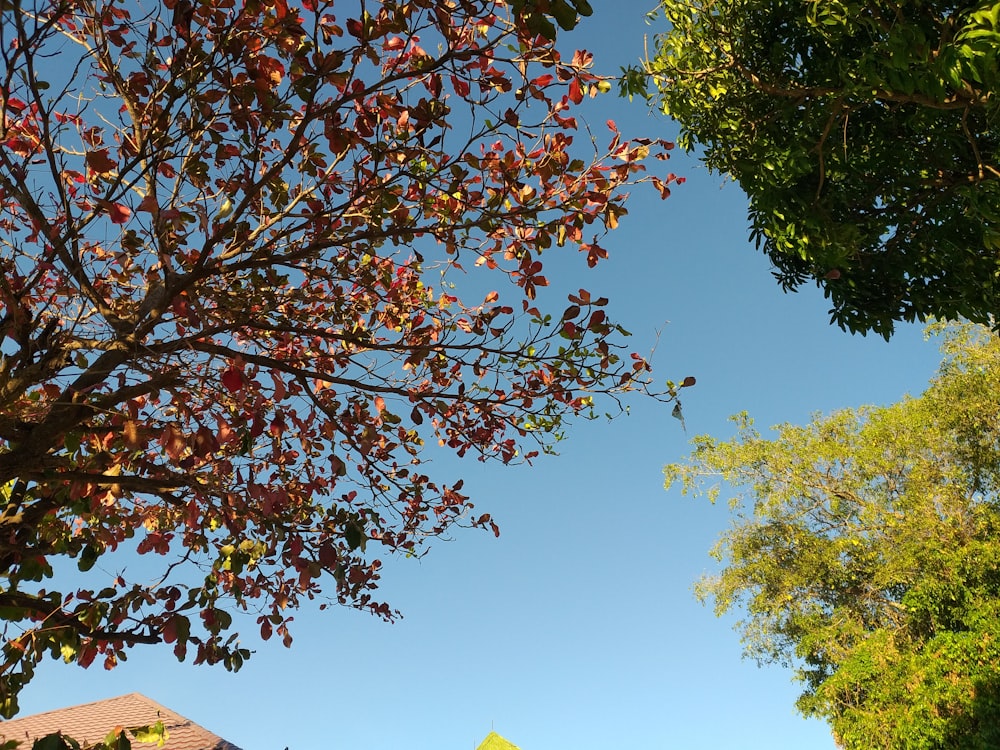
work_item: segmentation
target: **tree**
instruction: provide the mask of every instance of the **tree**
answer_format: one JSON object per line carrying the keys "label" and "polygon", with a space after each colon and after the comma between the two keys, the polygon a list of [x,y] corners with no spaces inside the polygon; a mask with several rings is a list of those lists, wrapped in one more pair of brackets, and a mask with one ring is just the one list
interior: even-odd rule
{"label": "tree", "polygon": [[[85,666],[99,659],[110,669],[136,644],[172,643],[176,656],[237,669],[250,652],[237,641],[237,622],[290,643],[289,613],[306,600],[346,604],[391,619],[394,610],[373,597],[383,554],[413,554],[457,523],[497,529],[489,514],[475,514],[461,484],[424,473],[426,449],[506,463],[528,460],[559,438],[567,417],[590,414],[596,396],[646,388],[648,364],[623,349],[624,330],[604,313],[607,300],[579,288],[560,304],[543,273],[543,255],[576,248],[591,267],[608,255],[600,241],[624,213],[624,188],[641,180],[646,157],[666,158],[667,142],[624,139],[610,121],[605,148],[575,144],[575,106],[598,90],[588,52],[561,57],[553,37],[591,11],[586,0],[386,0],[334,6],[333,0],[125,3],[114,0],[12,0],[0,4],[0,327],[3,337],[0,362],[0,617],[3,623],[0,714],[16,712],[17,694],[46,654]],[[110,573],[114,552],[143,555],[134,577]]]}
{"label": "tree", "polygon": [[773,264],[775,276],[787,292],[814,280],[830,300],[832,321],[853,332],[874,331],[888,339],[896,321],[963,318],[990,326],[1000,310],[1000,155],[1000,60],[1000,7],[992,2],[917,2],[893,4],[847,0],[824,2],[721,0],[663,0],[662,9],[672,28],[658,37],[652,59],[622,78],[624,93],[645,93],[647,75],[656,86],[658,104],[681,124],[680,143],[688,150],[699,147],[709,168],[735,178],[748,195],[751,235]]}
{"label": "tree", "polygon": [[491,731],[483,741],[477,748],[477,750],[520,750],[517,746],[507,740],[495,732]]}
{"label": "tree", "polygon": [[712,553],[723,565],[719,574],[699,582],[699,596],[714,599],[716,613],[738,610],[745,616],[739,624],[748,656],[792,666],[804,689],[796,705],[804,714],[828,719],[839,743],[845,748],[984,749],[1000,746],[1000,414],[1000,342],[985,329],[970,326],[949,331],[940,372],[924,394],[887,407],[869,407],[816,417],[805,427],[781,425],[771,440],[758,435],[745,415],[740,416],[738,436],[723,442],[700,436],[688,462],[667,467],[667,486],[679,481],[685,493],[718,495],[717,478],[740,490],[731,503],[739,513]]}

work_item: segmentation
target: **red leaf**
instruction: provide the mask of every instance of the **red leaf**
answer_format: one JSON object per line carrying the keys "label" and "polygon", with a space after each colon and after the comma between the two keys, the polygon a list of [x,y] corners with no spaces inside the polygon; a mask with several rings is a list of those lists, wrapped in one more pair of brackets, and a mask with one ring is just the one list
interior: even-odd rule
{"label": "red leaf", "polygon": [[584,99],[582,88],[578,79],[574,78],[570,84],[568,94],[570,100],[575,104],[580,104]]}
{"label": "red leaf", "polygon": [[91,642],[82,647],[77,654],[76,661],[79,666],[85,668],[89,667],[93,662],[98,654],[97,649],[93,642]]}
{"label": "red leaf", "polygon": [[86,162],[88,167],[91,171],[99,174],[103,174],[111,172],[117,169],[117,163],[110,158],[108,149],[103,149],[96,151],[86,152]]}
{"label": "red leaf", "polygon": [[123,224],[127,222],[133,213],[130,208],[122,204],[110,204],[108,211],[109,216],[112,222],[116,224]]}
{"label": "red leaf", "polygon": [[606,313],[602,310],[596,310],[591,316],[587,326],[591,331],[604,325],[606,318]]}
{"label": "red leaf", "polygon": [[244,377],[242,372],[238,369],[234,367],[230,367],[221,375],[221,381],[228,391],[232,392],[236,392],[240,390],[244,387]]}
{"label": "red leaf", "polygon": [[348,33],[357,38],[362,38],[364,31],[364,26],[361,20],[355,19],[348,19],[346,25]]}
{"label": "red leaf", "polygon": [[271,374],[274,386],[273,397],[275,401],[282,401],[288,393],[283,380],[279,374],[273,371]]}
{"label": "red leaf", "polygon": [[183,433],[173,424],[168,424],[163,430],[160,437],[160,443],[169,458],[175,461],[181,458],[185,452],[187,447],[187,441]]}
{"label": "red leaf", "polygon": [[452,74],[451,80],[456,93],[462,97],[468,96],[470,92],[470,87],[467,82],[453,75]]}
{"label": "red leaf", "polygon": [[696,385],[696,378],[692,376],[686,376],[680,385],[680,387],[688,387]]}
{"label": "red leaf", "polygon": [[592,268],[596,266],[601,259],[606,259],[608,255],[606,250],[595,244],[593,245],[581,245],[581,250],[587,249],[587,265]]}
{"label": "red leaf", "polygon": [[442,89],[442,80],[440,74],[433,74],[425,80],[425,85],[429,92],[436,98],[440,97]]}
{"label": "red leaf", "polygon": [[258,55],[256,59],[257,71],[272,87],[279,85],[285,73],[284,65],[278,60],[264,55]]}
{"label": "red leaf", "polygon": [[670,196],[671,191],[663,181],[656,177],[652,177],[651,181],[653,185],[659,192],[662,199],[665,199]]}
{"label": "red leaf", "polygon": [[216,414],[217,430],[216,436],[220,444],[225,444],[238,438],[238,434],[229,424],[221,414],[217,415]]}
{"label": "red leaf", "polygon": [[155,214],[158,209],[157,203],[152,195],[146,195],[135,210]]}

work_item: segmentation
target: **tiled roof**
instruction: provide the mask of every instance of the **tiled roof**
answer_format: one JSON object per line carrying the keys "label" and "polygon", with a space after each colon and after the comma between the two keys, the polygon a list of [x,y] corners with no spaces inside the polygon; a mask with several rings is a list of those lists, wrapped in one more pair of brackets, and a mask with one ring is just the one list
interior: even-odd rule
{"label": "tiled roof", "polygon": [[[58,731],[82,743],[95,743],[101,741],[117,727],[126,728],[149,725],[162,721],[169,736],[161,750],[240,750],[239,748],[187,719],[138,693],[132,693],[122,696],[19,718],[0,723],[0,736],[4,741],[13,740],[23,741],[22,748],[30,748],[30,741]],[[135,749],[156,748],[155,744],[138,743],[129,735]]]}

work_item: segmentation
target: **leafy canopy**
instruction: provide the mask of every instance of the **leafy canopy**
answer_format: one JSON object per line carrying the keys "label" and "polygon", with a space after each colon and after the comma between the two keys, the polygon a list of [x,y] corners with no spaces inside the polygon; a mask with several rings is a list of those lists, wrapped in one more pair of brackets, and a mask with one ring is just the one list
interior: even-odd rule
{"label": "leafy canopy", "polygon": [[647,75],[657,89],[656,101],[681,124],[681,144],[688,149],[700,148],[708,168],[732,176],[748,194],[752,237],[772,262],[778,280],[786,292],[814,280],[832,302],[831,319],[846,330],[891,335],[896,321],[924,320],[929,316],[990,324],[1000,311],[1000,97],[1000,3],[923,0],[894,4],[860,1],[665,0],[660,4],[671,29],[657,38],[654,57],[622,78],[623,93],[646,93]]}
{"label": "leafy canopy", "polygon": [[940,373],[923,395],[886,407],[869,407],[816,417],[806,426],[781,425],[772,440],[760,436],[745,415],[738,417],[739,433],[726,442],[699,436],[689,461],[666,468],[667,484],[680,483],[684,492],[717,497],[719,480],[739,491],[731,501],[736,513],[732,528],[722,536],[713,554],[722,564],[721,574],[700,581],[698,595],[713,599],[718,614],[733,610],[745,615],[740,625],[747,653],[759,660],[793,666],[804,688],[797,705],[804,714],[828,719],[839,743],[852,750],[991,748],[1000,746],[1000,413],[1000,342],[984,329],[970,326],[948,330]]}
{"label": "leafy canopy", "polygon": [[[648,364],[623,349],[624,330],[605,313],[606,300],[583,289],[548,290],[542,262],[550,252],[573,253],[592,268],[608,255],[601,241],[624,214],[624,189],[641,179],[647,157],[666,158],[667,142],[625,139],[614,126],[577,144],[576,106],[598,90],[589,52],[562,57],[553,37],[591,11],[586,0],[422,0],[355,3],[309,0],[119,2],[115,0],[12,0],[0,4],[0,539],[0,714],[16,712],[16,695],[45,654],[84,666],[98,661],[111,669],[134,644],[170,643],[178,657],[237,669],[250,652],[237,638],[246,627],[289,644],[291,612],[307,599],[351,605],[391,619],[394,610],[374,597],[383,554],[419,554],[425,542],[461,522],[497,530],[489,514],[475,514],[460,481],[425,474],[426,452],[440,449],[503,463],[527,460],[560,438],[566,418],[592,412],[595,397],[645,387]],[[130,554],[127,575],[112,555]]]}

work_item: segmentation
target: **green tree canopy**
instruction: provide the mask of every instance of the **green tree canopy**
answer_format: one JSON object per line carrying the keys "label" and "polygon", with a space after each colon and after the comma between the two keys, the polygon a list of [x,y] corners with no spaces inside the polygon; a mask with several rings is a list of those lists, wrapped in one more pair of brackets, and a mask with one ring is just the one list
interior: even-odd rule
{"label": "green tree canopy", "polygon": [[492,730],[478,747],[477,750],[520,750],[517,746],[507,740]]}
{"label": "green tree canopy", "polygon": [[895,321],[961,317],[987,325],[1000,309],[1000,187],[998,86],[1000,82],[1000,3],[923,0],[898,4],[857,1],[664,0],[661,7],[672,29],[658,37],[653,58],[623,80],[626,93],[643,92],[647,74],[655,83],[661,108],[680,122],[684,147],[701,146],[708,167],[733,177],[749,195],[752,237],[773,262],[777,279],[787,291],[815,279],[832,302],[832,321],[853,331],[891,335]]}
{"label": "green tree canopy", "polygon": [[1000,748],[1000,414],[1000,342],[980,327],[949,328],[940,372],[924,394],[887,407],[869,407],[816,417],[806,426],[781,425],[772,439],[761,437],[745,414],[738,417],[738,435],[726,442],[700,436],[687,462],[666,467],[667,486],[680,482],[684,492],[717,498],[720,481],[739,490],[732,501],[736,519],[712,552],[722,563],[721,573],[698,583],[699,596],[713,600],[718,615],[732,610],[745,615],[739,624],[748,656],[793,667],[804,689],[796,705],[806,715],[828,719],[839,743],[850,750]]}

